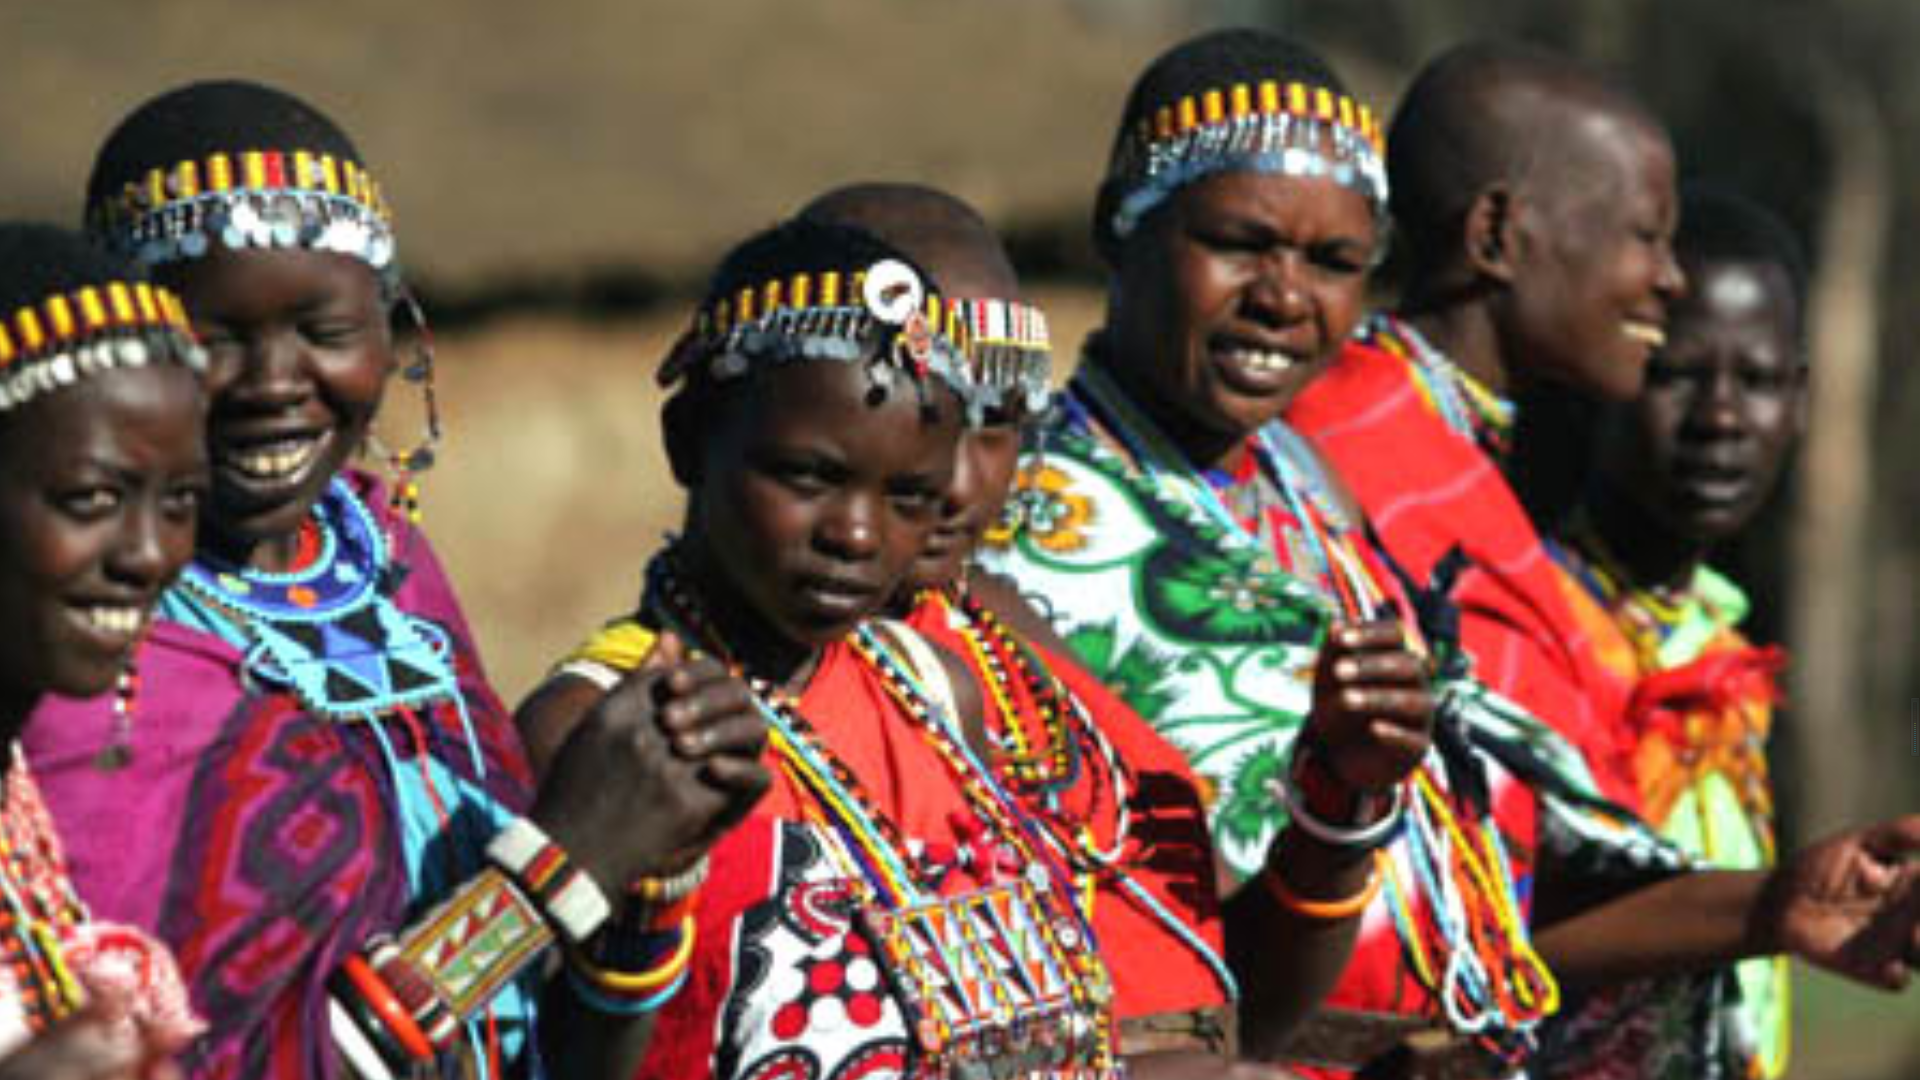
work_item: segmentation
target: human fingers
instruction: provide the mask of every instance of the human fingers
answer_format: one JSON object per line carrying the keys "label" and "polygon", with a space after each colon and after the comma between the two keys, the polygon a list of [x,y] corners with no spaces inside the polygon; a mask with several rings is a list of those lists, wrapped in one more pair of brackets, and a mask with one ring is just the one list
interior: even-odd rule
{"label": "human fingers", "polygon": [[1375,651],[1402,648],[1406,645],[1404,631],[1399,622],[1389,619],[1360,622],[1346,622],[1335,624],[1328,634],[1328,645],[1342,651]]}
{"label": "human fingers", "polygon": [[723,718],[741,715],[758,715],[750,689],[738,679],[729,677],[701,683],[686,694],[674,697],[659,709],[661,726],[672,737],[688,734]]}
{"label": "human fingers", "polygon": [[758,759],[765,742],[766,727],[757,715],[736,713],[672,735],[672,745],[675,753],[685,760],[695,760],[724,755],[753,759]]}
{"label": "human fingers", "polygon": [[685,644],[677,634],[671,631],[662,631],[656,639],[650,652],[642,661],[640,670],[667,669],[680,665],[685,661],[687,650]]}
{"label": "human fingers", "polygon": [[0,1080],[136,1080],[141,1050],[138,1040],[117,1032],[114,1026],[93,1015],[85,1015],[62,1023],[0,1061]]}
{"label": "human fingers", "polygon": [[1876,857],[1889,862],[1898,862],[1920,852],[1920,814],[1912,814],[1882,822],[1869,828],[1863,837],[1863,846]]}
{"label": "human fingers", "polygon": [[701,687],[712,683],[736,678],[723,664],[714,657],[702,654],[696,654],[671,667],[664,669],[657,695],[659,700],[664,702],[672,698],[697,693]]}
{"label": "human fingers", "polygon": [[1351,653],[1339,656],[1334,662],[1332,674],[1340,683],[1377,685],[1388,684],[1411,685],[1424,685],[1427,680],[1424,660],[1400,646],[1376,651]]}
{"label": "human fingers", "polygon": [[1424,687],[1411,689],[1368,687],[1345,687],[1339,693],[1337,699],[1341,709],[1347,713],[1372,719],[1386,719],[1424,728],[1433,708],[1432,696]]}

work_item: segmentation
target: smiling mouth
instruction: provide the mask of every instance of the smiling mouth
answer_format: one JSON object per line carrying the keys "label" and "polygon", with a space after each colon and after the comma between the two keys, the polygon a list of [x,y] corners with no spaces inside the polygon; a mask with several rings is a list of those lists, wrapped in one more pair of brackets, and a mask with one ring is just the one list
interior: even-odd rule
{"label": "smiling mouth", "polygon": [[1629,339],[1656,349],[1665,346],[1667,338],[1664,327],[1660,324],[1641,320],[1629,320],[1623,323],[1623,334]]}
{"label": "smiling mouth", "polygon": [[809,606],[820,612],[838,617],[862,614],[878,601],[879,591],[862,584],[826,579],[808,579],[800,582],[797,590]]}
{"label": "smiling mouth", "polygon": [[122,604],[91,602],[82,602],[71,605],[80,622],[104,650],[118,652],[123,652],[133,647],[146,625],[151,612],[151,604]]}
{"label": "smiling mouth", "polygon": [[323,440],[321,436],[303,436],[243,447],[230,448],[222,457],[222,462],[245,479],[269,482],[285,481],[306,471],[318,457]]}

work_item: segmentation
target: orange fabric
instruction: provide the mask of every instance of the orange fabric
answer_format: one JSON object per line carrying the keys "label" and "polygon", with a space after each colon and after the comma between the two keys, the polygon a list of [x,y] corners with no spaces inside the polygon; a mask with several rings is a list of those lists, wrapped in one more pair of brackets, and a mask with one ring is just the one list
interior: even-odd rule
{"label": "orange fabric", "polygon": [[1584,628],[1569,607],[1559,576],[1528,516],[1494,462],[1477,445],[1453,432],[1423,401],[1405,359],[1355,341],[1347,345],[1333,367],[1303,390],[1288,411],[1289,422],[1313,441],[1360,501],[1386,549],[1415,579],[1426,583],[1447,553],[1458,546],[1469,561],[1451,592],[1461,614],[1460,636],[1479,679],[1556,729],[1584,753],[1604,794],[1632,810],[1640,806],[1625,748],[1616,738],[1626,692],[1601,666]]}
{"label": "orange fabric", "polygon": [[1657,829],[1663,829],[1677,799],[1708,773],[1719,773],[1770,816],[1772,803],[1770,783],[1763,749],[1778,693],[1776,679],[1785,664],[1785,653],[1777,648],[1757,648],[1735,629],[1721,629],[1691,663],[1667,670],[1647,670],[1637,648],[1615,619],[1573,575],[1562,570],[1562,582],[1572,611],[1595,646],[1594,651],[1605,669],[1630,696],[1617,737],[1629,748],[1628,757],[1645,818]]}

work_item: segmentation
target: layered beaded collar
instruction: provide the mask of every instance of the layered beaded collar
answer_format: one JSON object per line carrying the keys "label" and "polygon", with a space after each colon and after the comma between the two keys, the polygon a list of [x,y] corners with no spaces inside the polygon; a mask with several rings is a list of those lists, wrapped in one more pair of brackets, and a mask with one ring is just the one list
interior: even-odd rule
{"label": "layered beaded collar", "polygon": [[310,563],[292,572],[270,573],[202,555],[189,566],[168,598],[174,615],[182,603],[201,621],[210,622],[244,650],[246,673],[261,682],[293,691],[312,712],[342,720],[373,719],[391,710],[461,696],[447,630],[400,610],[391,599],[396,577],[388,543],[372,513],[344,479],[336,478],[314,508],[312,520],[318,534],[318,550]]}

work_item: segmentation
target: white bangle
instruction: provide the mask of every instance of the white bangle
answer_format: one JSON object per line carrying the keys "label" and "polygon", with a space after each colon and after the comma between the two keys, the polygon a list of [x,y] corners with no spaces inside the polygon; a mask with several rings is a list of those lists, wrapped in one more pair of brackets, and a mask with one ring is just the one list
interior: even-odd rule
{"label": "white bangle", "polygon": [[612,906],[604,892],[586,871],[571,861],[564,850],[527,817],[514,818],[495,836],[486,849],[486,856],[510,875],[571,944],[583,944],[611,918]]}

